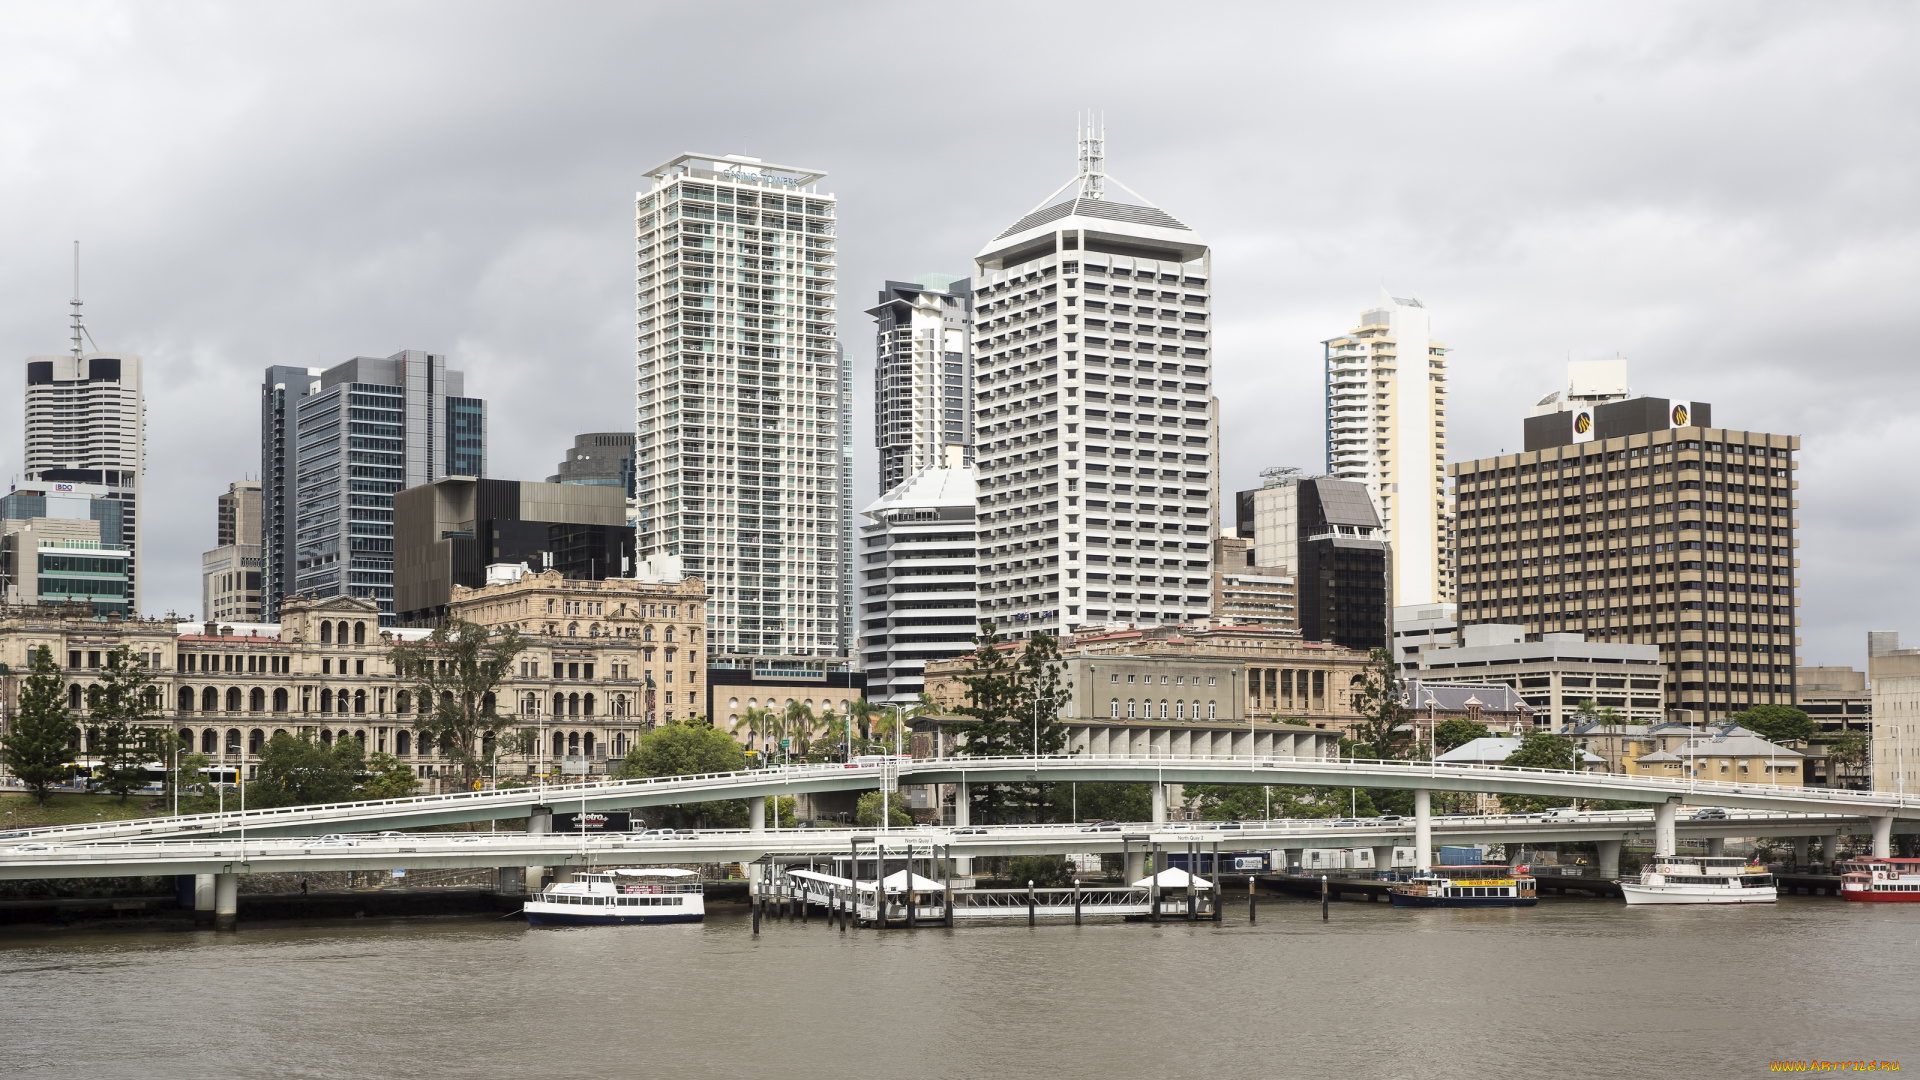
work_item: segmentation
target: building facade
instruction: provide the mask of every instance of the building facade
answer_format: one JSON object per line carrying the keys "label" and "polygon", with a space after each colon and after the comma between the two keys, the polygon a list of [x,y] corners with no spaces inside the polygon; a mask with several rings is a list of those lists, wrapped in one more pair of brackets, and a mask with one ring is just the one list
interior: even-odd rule
{"label": "building facade", "polygon": [[1529,643],[1523,625],[1478,624],[1464,628],[1465,644],[1428,644],[1402,665],[1407,678],[1434,685],[1450,683],[1499,684],[1517,691],[1531,708],[1533,724],[1559,732],[1571,725],[1584,702],[1592,702],[1595,709],[1612,709],[1619,724],[1648,725],[1660,723],[1665,713],[1664,690],[1665,674],[1657,645],[1625,642],[1588,642],[1578,633],[1548,633]]}
{"label": "building facade", "polygon": [[231,483],[228,490],[217,498],[216,547],[202,553],[202,617],[215,621],[257,623],[263,620],[264,561],[262,551],[261,502],[262,486],[257,480]]}
{"label": "building facade", "polygon": [[922,468],[862,512],[871,522],[861,528],[859,555],[859,659],[869,699],[879,703],[912,703],[923,690],[925,663],[971,651],[975,628],[975,486],[970,468]]}
{"label": "building facade", "polygon": [[269,368],[263,390],[262,441],[262,558],[266,568],[264,607],[271,618],[288,595],[363,597],[376,601],[388,626],[394,625],[394,496],[401,491],[452,475],[479,476],[485,473],[484,402],[465,396],[464,373],[448,369],[443,355],[409,350],[385,358],[359,357],[313,375],[309,369]]}
{"label": "building facade", "polygon": [[35,356],[28,358],[25,403],[23,481],[30,486],[86,485],[102,490],[103,496],[121,504],[121,536],[102,537],[102,543],[122,545],[127,592],[122,602],[137,613],[140,603],[139,555],[142,531],[140,501],[145,469],[145,421],[142,357],[133,354],[81,353],[76,299],[75,345],[71,355]]}
{"label": "building facade", "polygon": [[1375,503],[1393,551],[1392,587],[1397,603],[1409,605],[1442,602],[1453,599],[1453,570],[1445,541],[1448,529],[1445,495],[1447,347],[1432,339],[1429,312],[1418,300],[1383,296],[1381,306],[1363,313],[1358,326],[1347,334],[1324,341],[1327,473],[1335,478],[1364,484]]}
{"label": "building facade", "polygon": [[578,435],[555,474],[546,478],[548,484],[569,484],[618,487],[630,501],[634,493],[634,436],[632,432],[598,432]]}
{"label": "building facade", "polygon": [[739,156],[680,154],[647,173],[651,186],[636,196],[636,491],[632,513],[641,554],[676,555],[713,590],[709,629],[721,654],[845,659],[851,642],[850,612],[845,609],[850,539],[850,378],[837,337],[836,201],[818,187],[825,174]]}
{"label": "building facade", "polygon": [[1897,636],[1889,643],[1883,636],[1869,656],[1867,673],[1871,691],[1873,726],[1871,753],[1873,791],[1920,792],[1920,649],[1899,649]]}
{"label": "building facade", "polygon": [[885,494],[923,468],[961,469],[970,464],[972,440],[971,283],[964,277],[933,274],[911,282],[888,281],[879,294],[879,304],[866,312],[876,321],[875,438],[880,451],[879,488]]}
{"label": "building facade", "polygon": [[1072,633],[1081,625],[1120,622],[1174,624],[1208,615],[1211,605],[1209,545],[1218,525],[1217,402],[1212,394],[1210,250],[1189,227],[1158,208],[1106,199],[1103,141],[1090,133],[1081,140],[1081,168],[1067,201],[1046,201],[995,237],[974,259],[974,336],[979,618],[1012,637]]}
{"label": "building facade", "polygon": [[1238,536],[1215,538],[1212,579],[1213,589],[1212,607],[1214,620],[1221,625],[1249,626],[1282,632],[1298,633],[1296,581],[1289,571],[1255,565],[1252,541]]}
{"label": "building facade", "polygon": [[63,482],[16,489],[0,499],[0,598],[10,605],[79,604],[101,615],[131,616],[130,548],[124,541],[123,513],[126,503],[105,486]]}
{"label": "building facade", "polygon": [[1518,623],[1530,638],[1547,633],[1584,633],[1588,641],[1657,644],[1665,672],[1663,707],[1705,723],[1759,704],[1791,704],[1795,699],[1798,522],[1794,520],[1799,437],[1697,426],[1705,404],[1637,398],[1596,406],[1584,433],[1567,420],[1539,430],[1529,423],[1526,451],[1451,465],[1459,508],[1460,623]]}

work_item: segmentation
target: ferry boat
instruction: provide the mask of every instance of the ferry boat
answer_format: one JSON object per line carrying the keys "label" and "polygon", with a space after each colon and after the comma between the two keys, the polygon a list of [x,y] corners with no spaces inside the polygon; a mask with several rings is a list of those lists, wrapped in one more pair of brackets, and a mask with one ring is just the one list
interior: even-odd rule
{"label": "ferry boat", "polygon": [[1774,878],[1765,867],[1738,856],[1656,856],[1644,866],[1639,881],[1622,879],[1619,883],[1627,905],[1774,903],[1778,897]]}
{"label": "ferry boat", "polygon": [[704,917],[704,890],[694,871],[670,868],[639,868],[580,873],[570,882],[550,884],[539,895],[526,901],[522,910],[531,926],[562,926],[701,922]]}
{"label": "ferry boat", "polygon": [[1536,882],[1526,867],[1494,866],[1440,866],[1420,873],[1405,882],[1396,884],[1390,888],[1391,904],[1396,907],[1517,907],[1534,906],[1538,903]]}
{"label": "ferry boat", "polygon": [[1840,894],[1843,900],[1863,902],[1920,902],[1920,858],[1876,858],[1850,861],[1841,878]]}

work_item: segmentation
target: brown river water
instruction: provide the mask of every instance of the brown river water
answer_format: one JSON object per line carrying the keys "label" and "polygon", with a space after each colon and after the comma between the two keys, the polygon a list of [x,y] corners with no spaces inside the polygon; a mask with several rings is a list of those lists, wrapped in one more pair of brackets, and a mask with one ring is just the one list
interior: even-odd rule
{"label": "brown river water", "polygon": [[1338,902],[1324,923],[1317,903],[1263,898],[1254,926],[1240,904],[1219,924],[977,925],[885,933],[770,920],[756,938],[744,913],[723,908],[702,925],[531,930],[515,919],[467,918],[244,925],[239,932],[94,932],[0,937],[0,1073],[25,1077],[442,1077],[905,1078],[1094,1077],[1734,1077],[1766,1075],[1771,1060],[1893,1060],[1920,1072],[1920,905],[1865,905],[1786,896],[1775,906],[1626,908],[1617,901],[1548,898],[1531,910],[1394,910],[1384,903]]}

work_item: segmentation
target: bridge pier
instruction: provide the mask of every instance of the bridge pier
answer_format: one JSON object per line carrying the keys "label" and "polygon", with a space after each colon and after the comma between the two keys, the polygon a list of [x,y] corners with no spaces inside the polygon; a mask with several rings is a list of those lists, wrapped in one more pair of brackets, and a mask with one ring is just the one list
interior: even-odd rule
{"label": "bridge pier", "polygon": [[1617,880],[1620,874],[1620,858],[1623,846],[1623,840],[1600,840],[1596,842],[1598,861],[1598,875],[1605,880]]}
{"label": "bridge pier", "polygon": [[748,798],[749,820],[749,831],[758,833],[766,831],[766,812],[767,800],[765,796]]}
{"label": "bridge pier", "polygon": [[[970,826],[970,796],[967,781],[963,774],[957,787],[954,812],[955,816],[954,823],[956,827]],[[967,856],[950,857],[950,873],[964,878],[972,876],[972,858]]]}
{"label": "bridge pier", "polygon": [[1373,868],[1377,873],[1391,870],[1395,847],[1391,845],[1371,847],[1373,863]]}
{"label": "bridge pier", "polygon": [[1810,848],[1810,838],[1803,836],[1793,838],[1792,843],[1793,861],[1795,868],[1807,865],[1809,860]]}
{"label": "bridge pier", "polygon": [[[526,833],[530,836],[550,834],[552,825],[552,807],[536,805],[529,808],[526,829]],[[525,892],[530,895],[541,891],[546,869],[544,865],[527,865],[523,870]]]}
{"label": "bridge pier", "polygon": [[237,892],[238,874],[230,873],[215,874],[215,884],[214,924],[217,930],[231,931],[237,929]]}
{"label": "bridge pier", "polygon": [[212,926],[215,921],[215,874],[196,874],[194,892],[194,921],[196,926]]}
{"label": "bridge pier", "polygon": [[525,867],[517,866],[503,866],[497,868],[496,893],[510,896],[526,894],[525,879]]}
{"label": "bridge pier", "polygon": [[1821,837],[1821,861],[1830,867],[1838,858],[1839,848],[1839,837],[1837,833]]}
{"label": "bridge pier", "polygon": [[1165,824],[1168,819],[1168,798],[1166,784],[1157,781],[1152,784],[1151,790],[1152,798],[1152,822],[1157,825]]}
{"label": "bridge pier", "polygon": [[1679,797],[1673,797],[1654,807],[1654,855],[1670,857],[1676,854],[1677,842],[1676,822],[1679,803]]}
{"label": "bridge pier", "polygon": [[1431,792],[1427,789],[1415,789],[1413,795],[1413,805],[1415,829],[1415,845],[1416,868],[1422,872],[1432,868],[1432,833]]}
{"label": "bridge pier", "polygon": [[1707,855],[1715,857],[1724,856],[1725,852],[1725,838],[1709,838],[1707,842]]}
{"label": "bridge pier", "polygon": [[1891,841],[1891,831],[1894,819],[1892,815],[1871,817],[1873,853],[1876,858],[1888,858],[1892,856]]}

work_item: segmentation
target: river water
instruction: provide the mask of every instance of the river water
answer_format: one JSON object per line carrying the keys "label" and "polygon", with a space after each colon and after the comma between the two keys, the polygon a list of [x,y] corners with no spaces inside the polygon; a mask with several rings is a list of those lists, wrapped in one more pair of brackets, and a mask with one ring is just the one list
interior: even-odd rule
{"label": "river water", "polygon": [[1338,902],[1324,923],[1317,903],[1263,898],[1255,926],[1234,906],[1221,924],[978,925],[886,933],[769,921],[755,938],[743,913],[722,911],[703,925],[531,930],[516,920],[469,918],[244,925],[240,932],[96,932],[0,939],[0,1072],[29,1077],[731,1077],[1501,1077],[1755,1076],[1773,1059],[1891,1059],[1920,1070],[1920,906],[1847,904],[1830,898],[1784,897],[1775,906],[1628,908],[1616,901],[1546,898],[1534,910],[1394,910],[1384,903]]}

